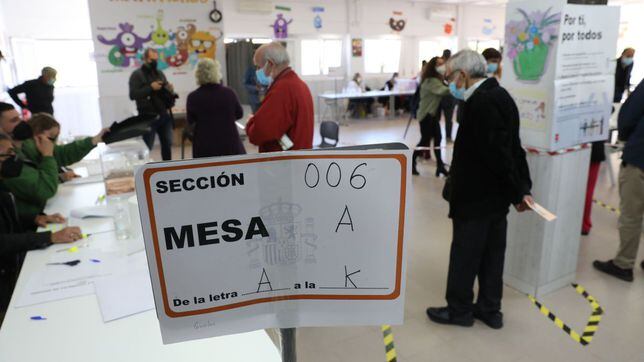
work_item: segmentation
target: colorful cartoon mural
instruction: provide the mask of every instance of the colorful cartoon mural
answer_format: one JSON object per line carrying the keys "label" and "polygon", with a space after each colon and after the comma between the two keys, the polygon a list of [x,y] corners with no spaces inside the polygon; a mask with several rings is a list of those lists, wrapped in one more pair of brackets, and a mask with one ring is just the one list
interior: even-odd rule
{"label": "colorful cartoon mural", "polygon": [[108,62],[116,67],[137,67],[142,63],[143,49],[148,48],[156,49],[159,53],[158,68],[162,70],[171,67],[177,68],[189,64],[193,67],[200,58],[216,58],[217,42],[222,36],[222,32],[218,29],[213,33],[204,29],[199,30],[194,24],[190,23],[179,26],[173,31],[163,24],[163,11],[159,10],[151,27],[151,32],[144,36],[134,33],[134,26],[128,23],[119,23],[120,32],[113,38],[108,40],[104,35],[97,35],[98,41],[103,44],[112,46],[108,54]]}
{"label": "colorful cartoon mural", "polygon": [[137,61],[136,60],[143,48],[143,44],[150,41],[151,37],[151,33],[144,37],[138,35],[134,33],[134,26],[128,22],[117,24],[121,30],[113,39],[109,40],[99,34],[97,38],[102,44],[114,46],[109,50],[108,59],[111,64],[118,67],[138,66]]}
{"label": "colorful cartoon mural", "polygon": [[274,39],[284,39],[288,38],[288,25],[294,20],[292,19],[287,20],[282,13],[276,14],[276,19],[272,25],[269,25],[273,28],[274,34]]}
{"label": "colorful cartoon mural", "polygon": [[548,57],[550,47],[555,44],[557,37],[561,17],[561,13],[550,14],[552,8],[548,8],[545,12],[537,11],[527,14],[523,9],[517,9],[523,19],[516,21],[509,21],[506,25],[505,36],[506,52],[507,56],[513,63],[513,68],[516,75],[519,80],[530,81],[538,81],[544,73]]}

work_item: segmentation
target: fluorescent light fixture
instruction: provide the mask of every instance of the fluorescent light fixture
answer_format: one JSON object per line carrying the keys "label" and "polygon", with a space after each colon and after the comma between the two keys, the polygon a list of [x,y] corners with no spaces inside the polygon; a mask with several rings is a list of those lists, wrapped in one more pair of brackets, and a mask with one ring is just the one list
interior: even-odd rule
{"label": "fluorescent light fixture", "polygon": [[226,44],[235,43],[236,41],[236,39],[228,38],[224,38],[224,44]]}
{"label": "fluorescent light fixture", "polygon": [[254,38],[250,41],[254,44],[266,44],[271,42],[273,40],[266,38]]}

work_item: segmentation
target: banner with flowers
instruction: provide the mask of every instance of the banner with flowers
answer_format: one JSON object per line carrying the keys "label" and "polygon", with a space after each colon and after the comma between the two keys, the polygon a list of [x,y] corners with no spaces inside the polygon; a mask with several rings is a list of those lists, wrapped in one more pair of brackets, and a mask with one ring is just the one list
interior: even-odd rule
{"label": "banner with flowers", "polygon": [[521,135],[523,143],[532,147],[553,151],[583,143],[606,139],[608,132],[615,66],[617,36],[619,25],[619,8],[610,6],[568,4],[562,0],[541,0],[536,1],[510,2],[506,8],[506,18],[502,84],[515,99],[521,118]]}

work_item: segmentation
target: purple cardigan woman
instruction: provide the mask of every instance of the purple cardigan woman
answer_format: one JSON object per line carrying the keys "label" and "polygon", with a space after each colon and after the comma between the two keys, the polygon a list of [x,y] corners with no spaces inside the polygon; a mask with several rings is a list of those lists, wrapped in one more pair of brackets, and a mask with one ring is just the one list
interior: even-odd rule
{"label": "purple cardigan woman", "polygon": [[235,121],[243,117],[243,111],[239,101],[233,90],[220,84],[222,76],[219,62],[206,58],[198,62],[195,73],[197,83],[200,87],[188,95],[187,102],[187,121],[194,126],[193,153],[193,158],[245,154],[245,149],[241,141]]}

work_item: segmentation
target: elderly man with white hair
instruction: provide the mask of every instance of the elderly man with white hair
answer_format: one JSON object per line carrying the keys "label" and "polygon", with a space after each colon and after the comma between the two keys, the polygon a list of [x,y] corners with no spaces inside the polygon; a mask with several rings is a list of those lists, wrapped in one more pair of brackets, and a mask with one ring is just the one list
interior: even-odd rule
{"label": "elderly man with white hair", "polygon": [[241,141],[235,121],[243,117],[243,111],[237,95],[232,89],[221,84],[222,75],[219,61],[205,58],[198,61],[195,71],[196,82],[200,87],[188,95],[186,104],[187,112],[187,121],[194,126],[193,151],[193,158],[230,155],[245,154],[245,149]]}
{"label": "elderly man with white hair", "polygon": [[[41,76],[36,79],[29,80],[13,88],[8,90],[8,93],[15,103],[22,109],[27,109],[33,114],[44,112],[50,114],[54,114],[53,104],[54,96],[54,84],[56,80],[57,72],[54,68],[48,66],[41,69]],[[19,94],[25,94],[25,98],[26,102],[20,99]]]}
{"label": "elderly man with white hair", "polygon": [[[530,193],[532,185],[524,151],[519,136],[519,113],[513,99],[494,77],[486,78],[486,60],[479,54],[470,50],[463,50],[451,57],[445,67],[450,90],[454,97],[464,101],[464,117],[459,126],[450,173],[443,195],[449,202],[449,215],[453,223],[453,239],[451,247],[446,296],[447,306],[438,308],[431,307],[426,310],[429,319],[437,323],[472,327],[475,317],[494,329],[503,328],[501,308],[503,284],[503,273],[507,228],[507,216],[511,203],[520,212],[527,210],[533,202]],[[477,300],[474,304],[473,284],[478,277],[479,290]]]}
{"label": "elderly man with white hair", "polygon": [[247,124],[246,129],[250,142],[258,146],[260,152],[269,152],[287,150],[308,149],[312,148],[314,112],[312,96],[307,86],[289,66],[290,60],[286,50],[278,41],[260,46],[254,54],[253,61],[257,68],[257,78],[259,82],[269,87],[260,107]]}

